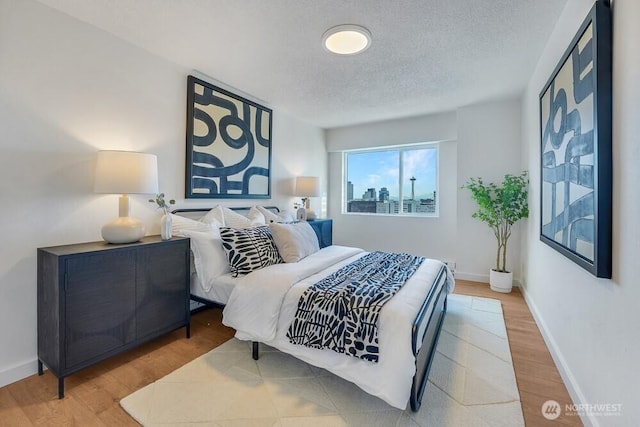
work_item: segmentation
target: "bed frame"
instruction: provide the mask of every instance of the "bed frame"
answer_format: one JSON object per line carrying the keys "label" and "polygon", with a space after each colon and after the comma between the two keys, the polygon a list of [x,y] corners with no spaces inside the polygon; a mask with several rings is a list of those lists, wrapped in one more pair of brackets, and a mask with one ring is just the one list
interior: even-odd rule
{"label": "bed frame", "polygon": [[[447,306],[447,285],[443,284],[440,288],[439,292],[436,292],[437,285],[433,287],[425,300],[412,326],[412,348],[416,361],[416,373],[413,378],[410,399],[410,403],[412,411],[417,412],[421,405],[422,399],[428,379],[429,373],[436,350],[439,337],[446,312]],[[436,283],[440,283],[447,280],[446,268],[444,265],[437,276]],[[435,300],[431,313],[427,316],[428,309],[430,302]],[[418,347],[419,342],[423,344]]]}
{"label": "bed frame", "polygon": [[[447,285],[442,283],[447,280],[446,266],[442,266],[430,291],[422,305],[412,325],[412,350],[415,357],[416,372],[413,378],[410,396],[410,407],[415,413],[419,410],[427,383],[430,369],[432,364],[447,308]],[[196,218],[207,212],[209,209],[176,209],[173,213]],[[196,296],[192,294],[190,298],[207,306],[222,308],[225,305]],[[252,342],[252,356],[254,360],[259,360],[259,342]],[[248,211],[248,207],[230,208],[236,211]],[[280,212],[277,207],[270,206],[266,208],[276,212]],[[433,310],[428,309],[432,306]]]}

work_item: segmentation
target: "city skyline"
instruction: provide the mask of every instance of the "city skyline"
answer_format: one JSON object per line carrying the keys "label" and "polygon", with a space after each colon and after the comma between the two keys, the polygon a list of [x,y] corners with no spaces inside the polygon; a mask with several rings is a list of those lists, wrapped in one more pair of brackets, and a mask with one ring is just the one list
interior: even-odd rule
{"label": "city skyline", "polygon": [[[389,200],[399,200],[400,196],[399,174],[400,154],[399,150],[390,150],[361,153],[349,153],[348,160],[347,181],[353,185],[353,191],[348,184],[348,195],[355,200],[362,199],[363,195],[371,188],[376,188],[376,199],[378,190],[387,187]],[[418,148],[404,150],[403,167],[403,198],[408,200],[411,196],[411,178],[415,176],[415,199],[422,199],[433,198],[433,194],[437,189],[437,148]]]}
{"label": "city skyline", "polygon": [[[355,197],[353,193],[353,185],[350,180],[347,183],[347,201],[377,201],[381,202],[388,201],[393,201],[398,202],[399,198],[390,198],[388,189],[385,187],[378,189],[374,187],[369,188],[359,197]],[[436,191],[425,197],[411,197],[412,192],[410,190],[409,194],[405,194],[403,200],[408,201],[435,200],[436,196]]]}

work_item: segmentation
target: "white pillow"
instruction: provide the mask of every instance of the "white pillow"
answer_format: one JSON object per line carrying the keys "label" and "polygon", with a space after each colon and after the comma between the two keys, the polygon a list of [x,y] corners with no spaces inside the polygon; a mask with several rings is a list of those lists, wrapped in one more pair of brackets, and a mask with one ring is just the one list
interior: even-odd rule
{"label": "white pillow", "polygon": [[295,215],[288,211],[280,211],[277,216],[281,218],[281,221],[275,221],[278,222],[292,222],[296,221]]}
{"label": "white pillow", "polygon": [[266,220],[264,216],[261,211],[256,207],[258,206],[252,206],[247,215],[247,218],[254,222],[259,224],[264,225],[266,224]]}
{"label": "white pillow", "polygon": [[265,225],[258,222],[259,221],[254,221],[228,208],[224,207],[223,206],[222,210],[224,218],[224,226],[231,228],[250,228],[255,227],[261,225]]}
{"label": "white pillow", "polygon": [[171,214],[172,224],[172,233],[178,235],[183,235],[183,232],[188,230],[191,231],[210,232],[216,230],[220,225],[213,223],[205,223],[201,221],[198,221],[178,215]]}
{"label": "white pillow", "polygon": [[275,222],[283,222],[283,219],[276,214],[262,206],[256,206],[256,207],[263,215],[265,219],[265,223],[268,224]]}
{"label": "white pillow", "polygon": [[201,222],[208,223],[217,223],[216,225],[219,227],[225,226],[224,215],[222,206],[217,205],[204,215],[200,220]]}
{"label": "white pillow", "polygon": [[273,222],[268,225],[279,253],[285,263],[296,262],[318,251],[319,247],[318,239],[312,227],[306,222],[301,222],[284,224]]}
{"label": "white pillow", "polygon": [[231,271],[219,232],[216,228],[216,232],[206,232],[191,230],[183,230],[182,233],[185,237],[190,237],[191,248],[194,258],[194,262],[199,281],[203,289],[208,293],[213,286],[216,278]]}

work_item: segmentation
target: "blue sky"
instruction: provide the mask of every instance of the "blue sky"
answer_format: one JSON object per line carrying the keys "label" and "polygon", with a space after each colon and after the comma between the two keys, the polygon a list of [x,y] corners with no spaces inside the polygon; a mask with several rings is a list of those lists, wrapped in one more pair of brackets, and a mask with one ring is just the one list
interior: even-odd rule
{"label": "blue sky", "polygon": [[[372,187],[376,189],[376,196],[382,187],[388,187],[391,198],[397,199],[399,192],[398,188],[399,172],[399,151],[395,150],[360,153],[348,153],[348,160],[347,181],[351,181],[354,185],[354,198],[359,199],[366,190]],[[421,198],[431,197],[436,189],[437,179],[436,169],[437,165],[437,149],[428,148],[424,149],[410,149],[404,151],[404,175],[403,179],[404,197],[409,198],[411,194],[411,185],[410,178],[415,175],[415,193],[416,199]]]}

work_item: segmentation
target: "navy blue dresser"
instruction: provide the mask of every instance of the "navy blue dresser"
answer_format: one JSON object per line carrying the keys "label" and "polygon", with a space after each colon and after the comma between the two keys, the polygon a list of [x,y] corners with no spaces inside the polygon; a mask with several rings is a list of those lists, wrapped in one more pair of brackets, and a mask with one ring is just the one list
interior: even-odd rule
{"label": "navy blue dresser", "polygon": [[315,219],[313,220],[308,220],[308,222],[314,230],[318,238],[320,249],[332,245],[332,219]]}

